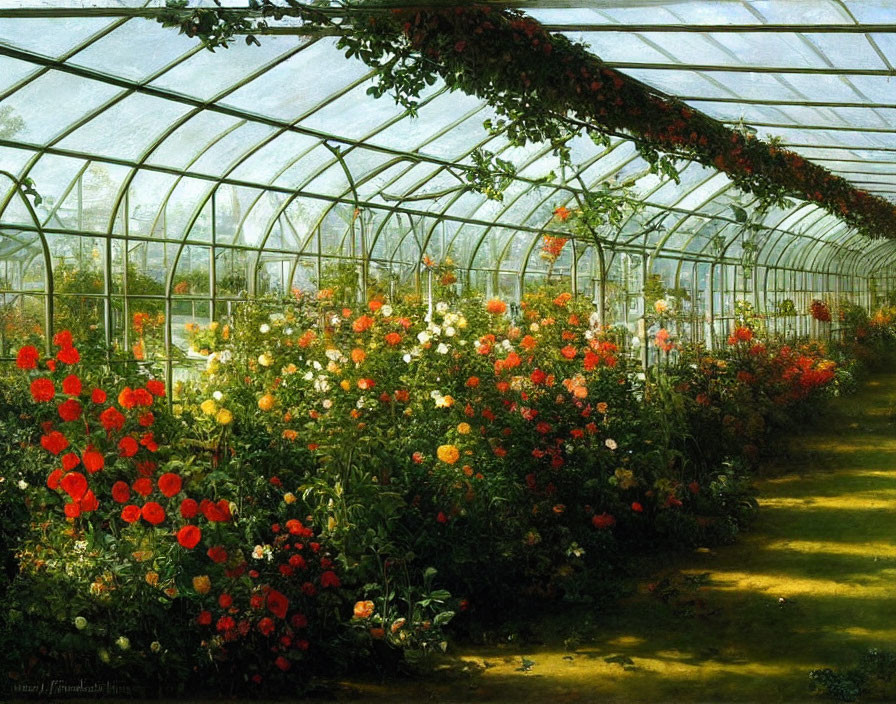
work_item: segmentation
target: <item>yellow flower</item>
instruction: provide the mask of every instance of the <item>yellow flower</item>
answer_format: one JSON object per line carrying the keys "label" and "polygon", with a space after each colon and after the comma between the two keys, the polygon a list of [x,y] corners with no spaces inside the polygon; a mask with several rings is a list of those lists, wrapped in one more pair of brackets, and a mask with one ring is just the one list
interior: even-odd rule
{"label": "yellow flower", "polygon": [[194,576],[192,581],[194,590],[200,594],[207,594],[211,588],[211,583],[210,578],[206,575]]}
{"label": "yellow flower", "polygon": [[273,395],[269,394],[265,394],[258,400],[257,404],[260,410],[267,412],[273,408],[275,404],[275,399]]}
{"label": "yellow flower", "polygon": [[471,427],[467,422],[462,422],[457,426],[457,430],[460,434],[465,435],[471,433]]}
{"label": "yellow flower", "polygon": [[341,388],[345,391],[349,391],[351,389],[351,385],[349,381],[345,379],[343,379],[340,383]]}
{"label": "yellow flower", "polygon": [[453,445],[440,445],[437,450],[437,457],[442,461],[448,464],[453,464],[457,462],[460,456],[459,449]]}
{"label": "yellow flower", "polygon": [[208,327],[209,331],[214,332],[217,330],[219,326],[219,322],[215,321],[211,321],[213,322],[210,322]]}
{"label": "yellow flower", "polygon": [[290,363],[281,370],[285,374],[294,374],[297,370],[296,364]]}
{"label": "yellow flower", "polygon": [[217,413],[216,420],[219,425],[227,425],[231,423],[233,419],[233,414],[228,410],[223,408]]}
{"label": "yellow flower", "polygon": [[258,356],[258,362],[261,366],[266,367],[270,367],[273,363],[274,359],[269,353],[266,352]]}
{"label": "yellow flower", "polygon": [[289,492],[288,492],[284,495],[283,499],[286,504],[291,504],[295,502],[296,501],[296,497],[293,493]]}
{"label": "yellow flower", "polygon": [[145,576],[145,581],[151,586],[157,586],[159,580],[159,576],[157,572],[153,571],[148,571]]}
{"label": "yellow flower", "polygon": [[214,415],[217,411],[217,406],[216,402],[212,399],[207,399],[201,403],[200,407],[203,413],[207,415]]}

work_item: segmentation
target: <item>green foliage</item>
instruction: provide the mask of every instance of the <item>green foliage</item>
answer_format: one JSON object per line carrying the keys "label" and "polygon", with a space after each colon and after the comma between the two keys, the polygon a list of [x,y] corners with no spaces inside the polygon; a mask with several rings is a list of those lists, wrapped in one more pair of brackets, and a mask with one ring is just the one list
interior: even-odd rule
{"label": "green foliage", "polygon": [[834,671],[829,668],[812,670],[808,675],[816,691],[839,701],[848,702],[856,701],[864,694],[889,684],[896,675],[896,654],[872,648],[863,654],[858,665],[844,672]]}

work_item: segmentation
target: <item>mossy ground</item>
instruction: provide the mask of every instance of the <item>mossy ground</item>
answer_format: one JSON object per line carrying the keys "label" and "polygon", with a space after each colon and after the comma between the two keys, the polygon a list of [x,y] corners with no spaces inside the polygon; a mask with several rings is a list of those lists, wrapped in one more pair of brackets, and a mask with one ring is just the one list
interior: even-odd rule
{"label": "mossy ground", "polygon": [[[896,374],[877,374],[853,396],[828,403],[805,431],[791,438],[787,454],[766,465],[758,482],[761,510],[756,526],[735,545],[666,558],[666,564],[652,563],[636,582],[632,594],[611,610],[578,609],[570,613],[534,618],[503,644],[484,647],[458,646],[429,673],[412,680],[379,682],[362,679],[344,682],[339,698],[351,701],[523,702],[796,702],[814,700],[807,673],[818,667],[850,668],[869,647],[896,650]],[[882,700],[896,701],[896,689],[880,695]]]}

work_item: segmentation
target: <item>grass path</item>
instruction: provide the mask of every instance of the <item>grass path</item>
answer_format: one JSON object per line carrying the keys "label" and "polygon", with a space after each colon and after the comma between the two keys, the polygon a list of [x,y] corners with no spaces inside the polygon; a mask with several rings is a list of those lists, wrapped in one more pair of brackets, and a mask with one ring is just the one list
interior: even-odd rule
{"label": "grass path", "polygon": [[381,683],[357,681],[346,683],[341,698],[354,701],[566,703],[593,702],[799,702],[812,700],[807,673],[817,667],[847,668],[856,664],[862,652],[871,647],[896,650],[896,374],[885,374],[868,381],[855,396],[833,401],[811,430],[792,439],[789,455],[768,466],[759,482],[761,513],[757,524],[738,544],[673,558],[675,567],[664,567],[639,583],[635,592],[610,613],[581,613],[539,621],[524,645],[515,640],[501,647],[457,648],[431,676],[411,681]]}

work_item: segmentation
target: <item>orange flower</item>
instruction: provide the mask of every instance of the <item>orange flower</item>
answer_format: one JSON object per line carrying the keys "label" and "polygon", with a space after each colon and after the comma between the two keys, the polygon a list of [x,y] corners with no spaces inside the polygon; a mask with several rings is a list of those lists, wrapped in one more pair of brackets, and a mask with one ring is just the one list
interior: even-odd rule
{"label": "orange flower", "polygon": [[295,441],[298,436],[298,432],[293,429],[284,429],[282,436],[285,439],[289,441]]}
{"label": "orange flower", "polygon": [[400,334],[396,332],[389,332],[385,337],[385,342],[391,346],[396,346],[400,344],[402,340],[402,338]]}
{"label": "orange flower", "polygon": [[470,376],[466,382],[466,387],[470,388],[474,388],[478,387],[480,383],[480,379],[475,376]]}
{"label": "orange flower", "polygon": [[502,315],[506,313],[507,307],[506,303],[499,299],[495,298],[496,299],[490,299],[486,304],[486,311],[493,315]]}
{"label": "orange flower", "polygon": [[366,315],[361,315],[353,322],[352,327],[353,331],[357,333],[361,333],[370,329],[374,323],[374,319]]}
{"label": "orange flower", "polygon": [[565,292],[560,294],[553,300],[553,304],[560,307],[565,307],[572,298],[572,294],[568,292]]}
{"label": "orange flower", "polygon": [[359,364],[363,363],[366,358],[366,352],[360,348],[356,348],[351,351],[351,358],[354,363]]}
{"label": "orange flower", "polygon": [[554,211],[554,215],[557,220],[561,221],[566,221],[571,214],[572,211],[563,206],[559,206]]}
{"label": "orange flower", "polygon": [[359,601],[355,603],[353,611],[353,617],[357,619],[365,619],[369,618],[373,615],[375,608],[374,602],[369,600],[364,601]]}
{"label": "orange flower", "polygon": [[266,412],[271,410],[274,406],[275,400],[274,396],[270,394],[265,394],[258,400],[257,404],[259,409]]}
{"label": "orange flower", "polygon": [[561,355],[565,358],[569,360],[575,359],[577,355],[577,348],[571,345],[567,345],[560,350]]}
{"label": "orange flower", "polygon": [[460,456],[459,449],[453,445],[440,445],[437,450],[437,455],[438,459],[450,465],[456,463]]}
{"label": "orange flower", "polygon": [[537,344],[536,339],[530,335],[526,335],[520,342],[520,346],[527,350],[532,350]]}

